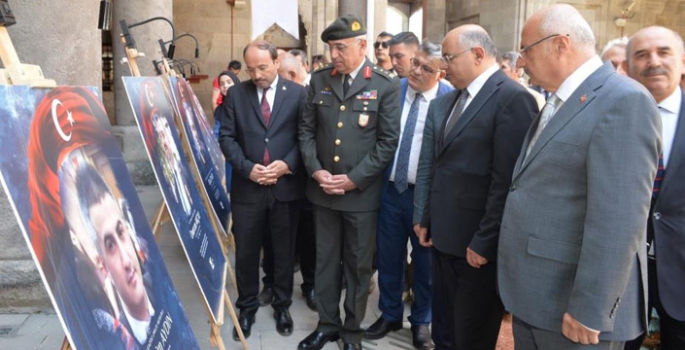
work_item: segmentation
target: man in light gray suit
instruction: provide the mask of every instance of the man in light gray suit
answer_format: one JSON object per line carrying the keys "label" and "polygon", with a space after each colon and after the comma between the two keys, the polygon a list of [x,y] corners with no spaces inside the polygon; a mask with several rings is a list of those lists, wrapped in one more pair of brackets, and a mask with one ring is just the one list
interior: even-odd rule
{"label": "man in light gray suit", "polygon": [[638,336],[646,328],[646,263],[645,234],[653,183],[661,146],[661,121],[655,102],[645,89],[631,79],[617,74],[610,63],[603,64],[595,52],[595,38],[588,24],[576,9],[568,5],[555,5],[535,13],[523,26],[519,64],[536,84],[553,93],[529,130],[515,168],[500,230],[498,276],[501,299],[514,317],[513,327],[516,349],[621,349],[625,342]]}
{"label": "man in light gray suit", "polygon": [[[685,182],[681,180],[685,177],[685,109],[682,104],[685,98],[679,85],[685,60],[685,51],[683,40],[680,35],[668,28],[652,26],[640,30],[631,37],[627,50],[627,61],[623,65],[629,76],[643,84],[650,92],[658,104],[662,122],[663,151],[659,166],[652,196],[652,206],[647,228],[649,291],[649,305],[655,307],[659,315],[661,350],[685,349],[685,299],[682,294],[685,289]],[[640,337],[626,345],[626,349],[638,350],[644,337]]]}

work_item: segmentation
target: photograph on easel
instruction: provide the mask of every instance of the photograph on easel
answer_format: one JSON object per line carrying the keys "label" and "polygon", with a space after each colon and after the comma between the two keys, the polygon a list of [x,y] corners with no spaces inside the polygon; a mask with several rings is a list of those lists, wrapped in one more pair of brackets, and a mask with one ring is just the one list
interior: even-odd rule
{"label": "photograph on easel", "polygon": [[77,349],[151,349],[175,347],[186,349],[200,349],[151,231],[151,230],[96,88],[78,87],[60,87],[53,89],[33,89],[27,86],[0,86],[0,118],[4,126],[0,131],[3,146],[0,161],[3,185],[50,297],[72,348]]}
{"label": "photograph on easel", "polygon": [[[225,177],[225,161],[218,143],[214,137],[212,129],[189,83],[182,79],[171,77],[170,82],[172,99],[175,110],[179,116],[184,128],[193,161],[199,173],[206,192],[210,200],[215,213],[224,230],[227,224],[230,212],[230,204],[226,189],[222,183]],[[226,235],[225,230],[222,235]]]}
{"label": "photograph on easel", "polygon": [[198,190],[182,148],[178,130],[174,122],[174,112],[171,104],[166,95],[162,80],[156,77],[123,77],[126,92],[146,147],[147,152],[171,218],[202,294],[214,321],[220,324],[222,319],[222,308],[227,262],[217,235],[211,224],[210,215],[203,205],[201,194]]}

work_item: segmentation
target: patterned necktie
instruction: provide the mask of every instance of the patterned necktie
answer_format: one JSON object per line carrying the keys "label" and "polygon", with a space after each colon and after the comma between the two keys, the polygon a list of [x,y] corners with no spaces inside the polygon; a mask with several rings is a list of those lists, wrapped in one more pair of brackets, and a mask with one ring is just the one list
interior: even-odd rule
{"label": "patterned necktie", "polygon": [[419,107],[422,96],[420,93],[416,93],[407,117],[402,135],[402,138],[398,153],[397,161],[395,170],[394,185],[398,193],[403,193],[408,187],[408,175],[409,161],[414,134],[418,117]]}
{"label": "patterned necktie", "polygon": [[343,88],[344,96],[346,96],[349,90],[350,86],[350,81],[349,83],[350,77],[350,75],[346,74],[343,77]]}
{"label": "patterned necktie", "polygon": [[450,132],[453,128],[461,115],[464,109],[464,107],[469,96],[468,90],[465,89],[461,91],[455,107],[452,113],[447,122],[443,136],[443,140],[445,140]]}
{"label": "patterned necktie", "polygon": [[551,94],[549,98],[541,111],[538,125],[534,135],[533,136],[530,141],[526,153],[526,158],[538,139],[542,131],[546,126],[551,119],[558,103],[560,100],[556,94]]}
{"label": "patterned necktie", "polygon": [[[270,87],[263,88],[261,103],[261,111],[264,123],[268,129],[269,125],[271,116],[271,109],[267,99],[267,92]],[[270,157],[268,149],[265,144],[265,148],[263,158],[263,165],[267,166],[270,162]]]}
{"label": "patterned necktie", "polygon": [[665,171],[663,161],[663,154],[659,154],[658,166],[656,176],[654,181],[652,197],[655,199],[658,197],[660,187]]}

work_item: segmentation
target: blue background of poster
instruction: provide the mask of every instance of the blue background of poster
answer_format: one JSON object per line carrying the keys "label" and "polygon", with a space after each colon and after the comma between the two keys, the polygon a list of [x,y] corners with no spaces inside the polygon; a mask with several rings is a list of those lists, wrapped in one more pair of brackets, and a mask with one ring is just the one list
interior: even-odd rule
{"label": "blue background of poster", "polygon": [[230,212],[230,204],[226,190],[221,183],[225,176],[225,162],[218,143],[213,134],[212,129],[204,116],[199,113],[196,98],[188,83],[175,77],[171,77],[171,84],[172,96],[184,128],[194,161],[201,177],[206,191],[216,214],[224,229],[226,228]]}
{"label": "blue background of poster", "polygon": [[[101,106],[100,97],[95,88],[59,87],[52,90],[42,89],[32,89],[26,86],[0,86],[0,120],[3,126],[0,130],[0,138],[3,143],[3,150],[0,154],[0,166],[4,185],[30,249],[72,347],[76,349],[154,349],[158,344],[166,348],[170,343],[179,348],[200,349],[198,345],[151,231],[135,188],[105,114],[95,115],[101,121],[103,137],[95,144],[80,145],[69,153],[91,146],[105,156],[118,191],[128,205],[131,223],[139,240],[145,243],[145,262],[141,264],[149,283],[145,286],[155,312],[150,322],[150,333],[145,344],[123,344],[121,335],[111,330],[106,331],[99,327],[95,316],[94,301],[87,298],[84,285],[79,282],[79,263],[76,250],[65,231],[31,233],[29,223],[33,216],[39,215],[46,221],[50,221],[50,217],[42,214],[46,212],[39,202],[34,209],[29,194],[29,155],[27,151],[36,106],[52,91],[52,96],[65,92],[94,97]],[[31,244],[37,234],[49,236],[52,251],[61,253],[54,254],[42,266],[38,260],[36,250]],[[171,320],[170,332],[163,331],[164,324]],[[118,320],[108,320],[113,330]],[[51,150],[48,145],[44,145],[47,153]]]}
{"label": "blue background of poster", "polygon": [[[182,150],[178,132],[174,123],[172,106],[166,96],[161,78],[143,77],[123,77],[126,91],[144,141],[166,204],[179,237],[203,296],[216,323],[220,320],[220,311],[223,305],[223,296],[227,263],[216,234],[211,225],[209,215],[205,209]],[[173,165],[165,166],[165,159],[172,159]],[[163,125],[166,131],[158,132],[156,126]]]}

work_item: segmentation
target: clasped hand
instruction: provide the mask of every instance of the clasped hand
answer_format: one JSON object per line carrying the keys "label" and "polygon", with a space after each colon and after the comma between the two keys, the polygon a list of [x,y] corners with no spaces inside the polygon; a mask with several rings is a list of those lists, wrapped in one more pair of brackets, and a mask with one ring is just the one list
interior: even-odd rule
{"label": "clasped hand", "polygon": [[322,189],[326,194],[333,195],[343,195],[347,192],[352,190],[356,188],[356,186],[349,178],[346,174],[333,175],[326,170],[321,169],[314,172],[313,177],[319,184]]}
{"label": "clasped hand", "polygon": [[266,166],[259,164],[255,164],[253,167],[249,177],[251,181],[252,181],[261,185],[273,185],[277,183],[278,178],[290,172],[288,165],[284,161],[278,160],[273,162]]}

